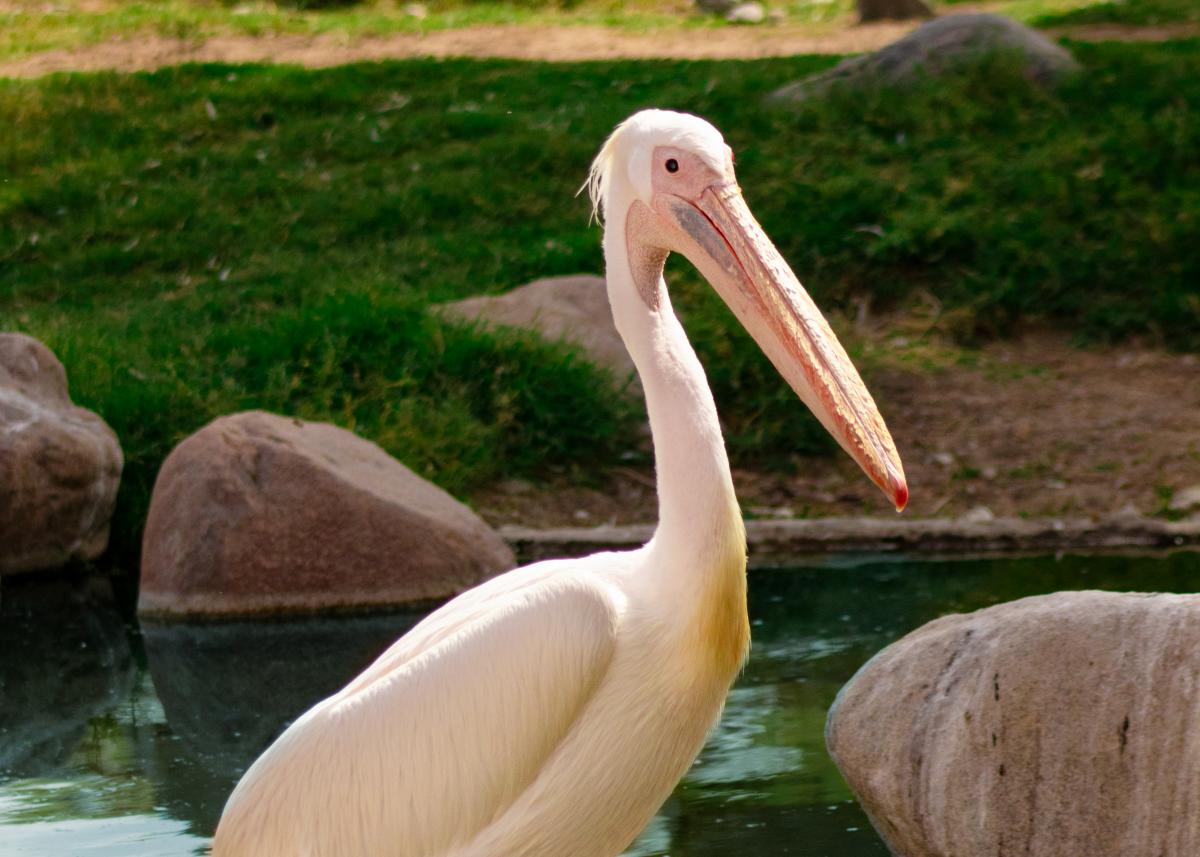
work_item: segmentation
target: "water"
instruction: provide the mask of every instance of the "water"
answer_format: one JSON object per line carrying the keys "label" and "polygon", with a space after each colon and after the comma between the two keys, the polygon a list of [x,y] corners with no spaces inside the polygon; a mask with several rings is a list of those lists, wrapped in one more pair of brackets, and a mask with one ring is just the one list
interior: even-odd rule
{"label": "water", "polygon": [[[401,614],[291,622],[137,627],[112,604],[98,581],[9,581],[0,602],[0,853],[6,857],[177,857],[204,853],[226,797],[243,769],[292,717],[340,686],[419,617]],[[1162,558],[1108,557],[923,563],[851,562],[752,572],[750,593],[754,643],[748,668],[731,693],[724,719],[685,780],[628,854],[632,857],[711,857],[740,854],[816,857],[888,857],[825,752],[822,737],[825,713],[841,685],[878,649],[934,617],[1062,588],[1194,592],[1200,579],[1200,552]]]}

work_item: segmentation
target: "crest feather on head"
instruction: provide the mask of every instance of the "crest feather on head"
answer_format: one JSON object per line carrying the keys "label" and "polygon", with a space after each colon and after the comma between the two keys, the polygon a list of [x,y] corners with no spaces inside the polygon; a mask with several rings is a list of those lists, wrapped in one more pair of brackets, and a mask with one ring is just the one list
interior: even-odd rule
{"label": "crest feather on head", "polygon": [[723,172],[730,156],[729,150],[720,133],[708,121],[693,115],[658,109],[647,109],[634,114],[619,124],[608,137],[591,165],[587,178],[579,192],[587,191],[592,204],[591,221],[602,222],[606,213],[605,208],[619,150],[626,145],[671,146],[691,151],[708,163],[717,172]]}
{"label": "crest feather on head", "polygon": [[619,136],[631,119],[627,119],[616,127],[608,137],[590,166],[587,178],[580,191],[587,190],[592,206],[589,222],[603,223],[604,205],[611,179],[611,173]]}

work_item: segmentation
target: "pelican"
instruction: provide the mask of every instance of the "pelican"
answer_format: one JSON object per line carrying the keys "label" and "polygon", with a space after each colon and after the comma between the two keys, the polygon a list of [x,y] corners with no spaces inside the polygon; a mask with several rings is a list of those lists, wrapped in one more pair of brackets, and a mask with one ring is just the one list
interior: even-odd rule
{"label": "pelican", "polygon": [[306,712],[248,769],[227,802],[212,845],[216,857],[614,857],[634,840],[696,757],[748,652],[745,534],[716,412],[704,372],[673,311],[662,273],[669,252],[681,252],[705,275],[803,401],[900,511],[909,497],[898,453],[873,400],[825,320],[751,214],[735,181],[732,152],[714,126],[696,116],[646,109],[617,126],[596,157],[586,186],[603,221],[607,287],[615,322],[640,374],[651,426],[658,478],[659,522],[651,540],[640,549],[537,563],[500,575],[453,599],[419,623],[343,689]]}

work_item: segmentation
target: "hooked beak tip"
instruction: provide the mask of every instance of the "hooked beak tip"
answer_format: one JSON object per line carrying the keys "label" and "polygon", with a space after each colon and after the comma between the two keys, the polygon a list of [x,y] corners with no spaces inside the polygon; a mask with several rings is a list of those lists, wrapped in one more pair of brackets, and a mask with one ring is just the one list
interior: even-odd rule
{"label": "hooked beak tip", "polygon": [[909,499],[909,491],[906,479],[897,461],[895,465],[889,463],[886,467],[891,497],[897,513],[902,512],[907,506]]}

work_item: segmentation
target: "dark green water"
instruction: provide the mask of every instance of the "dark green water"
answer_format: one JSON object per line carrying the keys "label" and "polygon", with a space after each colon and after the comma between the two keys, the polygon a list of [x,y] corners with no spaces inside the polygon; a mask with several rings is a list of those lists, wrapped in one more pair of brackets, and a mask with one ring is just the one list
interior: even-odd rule
{"label": "dark green water", "polygon": [[[419,617],[406,615],[200,626],[136,627],[95,584],[9,580],[0,596],[0,854],[6,857],[170,857],[203,853],[226,796],[242,770],[290,719],[343,684]],[[737,854],[818,857],[883,857],[887,855],[823,749],[824,715],[841,685],[877,650],[933,618],[1035,594],[1070,589],[1189,592],[1200,586],[1200,553],[1181,553],[1165,558],[1083,557],[935,562],[833,562],[818,566],[751,572],[753,648],[745,673],[732,691],[723,720],[684,782],[629,853],[641,857],[713,857]]]}

